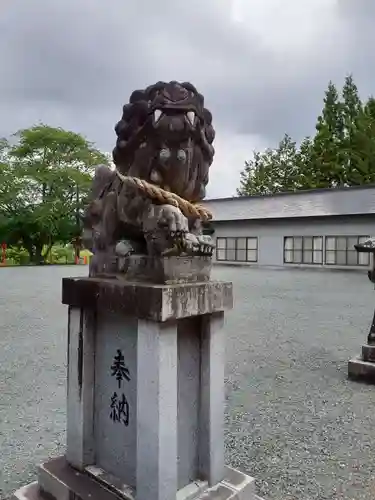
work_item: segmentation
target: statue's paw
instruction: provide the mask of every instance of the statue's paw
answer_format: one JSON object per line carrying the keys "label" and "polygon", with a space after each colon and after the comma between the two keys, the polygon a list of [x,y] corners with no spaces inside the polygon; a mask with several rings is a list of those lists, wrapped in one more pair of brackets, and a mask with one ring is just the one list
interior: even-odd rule
{"label": "statue's paw", "polygon": [[185,249],[188,254],[195,255],[201,255],[212,256],[214,245],[211,238],[206,235],[196,235],[192,233],[187,233],[185,236]]}
{"label": "statue's paw", "polygon": [[197,236],[191,233],[186,233],[185,237],[185,241],[187,249],[192,250],[200,245],[199,240]]}
{"label": "statue's paw", "polygon": [[179,208],[175,207],[171,205],[162,205],[158,208],[160,208],[158,220],[159,225],[166,226],[168,230],[172,233],[176,232],[180,232],[187,233],[189,229],[188,226],[188,220],[182,213]]}
{"label": "statue's paw", "polygon": [[116,244],[115,251],[116,255],[120,257],[125,257],[129,255],[134,252],[134,248],[130,242],[126,240],[121,240]]}
{"label": "statue's paw", "polygon": [[211,248],[215,248],[215,245],[210,235],[201,235],[197,237],[197,238],[199,245],[202,245]]}
{"label": "statue's paw", "polygon": [[188,233],[184,236],[188,246],[192,248],[197,248],[202,246],[212,248],[216,247],[215,246],[213,242],[211,237],[207,235],[196,235],[192,233]]}

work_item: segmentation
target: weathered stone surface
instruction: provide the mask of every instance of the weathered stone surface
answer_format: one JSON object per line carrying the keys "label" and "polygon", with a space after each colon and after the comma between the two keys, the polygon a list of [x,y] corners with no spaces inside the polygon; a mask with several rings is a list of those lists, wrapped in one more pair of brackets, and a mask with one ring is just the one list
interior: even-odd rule
{"label": "weathered stone surface", "polygon": [[201,500],[227,500],[231,499],[235,496],[235,492],[230,488],[220,483],[219,484],[205,491],[199,498]]}
{"label": "weathered stone surface", "polygon": [[[81,473],[70,466],[64,457],[57,457],[40,466],[38,472],[38,483],[34,482],[21,488],[14,493],[12,500],[67,500],[71,499],[78,500],[115,500],[121,498],[128,500],[134,500],[135,491],[122,484],[112,483],[112,478],[98,470],[90,473]],[[227,499],[238,500],[261,500],[255,494],[255,479],[230,467],[226,467],[226,474],[224,480],[211,488],[207,488],[207,484],[200,481],[194,482],[177,492],[176,500],[223,500]]]}
{"label": "weathered stone surface", "polygon": [[363,361],[374,362],[375,362],[375,345],[371,345],[365,344],[362,347],[362,357]]}
{"label": "weathered stone surface", "polygon": [[176,500],[191,500],[195,499],[208,488],[208,484],[207,481],[206,481],[197,480],[193,482],[182,488],[177,492],[176,496]]}
{"label": "weathered stone surface", "polygon": [[115,476],[114,476],[100,468],[95,466],[86,466],[86,472],[112,491],[131,500],[135,499],[135,489],[128,485],[124,483]]}
{"label": "weathered stone surface", "polygon": [[41,500],[40,488],[37,481],[36,481],[22,487],[15,491],[13,495],[11,496],[11,500]]}
{"label": "weathered stone surface", "polygon": [[63,304],[90,309],[100,309],[117,311],[134,316],[140,319],[150,319],[156,321],[164,321],[219,312],[233,308],[233,295],[232,282],[218,282],[211,281],[203,283],[189,283],[170,285],[145,284],[107,278],[63,278]]}
{"label": "weathered stone surface", "polygon": [[157,284],[172,284],[190,282],[204,282],[209,280],[212,266],[212,261],[211,257],[205,256],[188,256],[154,257],[138,255],[131,255],[123,258],[121,273],[117,277],[131,281],[136,281],[147,282]]}
{"label": "weathered stone surface", "polygon": [[366,381],[371,383],[375,383],[375,362],[364,361],[359,355],[358,357],[351,359],[348,364],[348,375],[349,379],[356,380],[361,380]]}
{"label": "weathered stone surface", "polygon": [[[119,497],[116,495],[117,491],[113,492],[102,485],[88,474],[80,472],[73,468],[67,463],[66,459],[62,456],[51,460],[41,465],[38,470],[38,481],[41,493],[46,493],[48,497],[57,500],[67,500],[73,498],[76,500],[114,500]],[[132,500],[132,496],[128,497],[123,497]]]}
{"label": "weathered stone surface", "polygon": [[252,499],[256,500],[255,493],[255,482],[254,478],[238,470],[231,468],[233,467],[225,466],[225,475],[222,484],[226,485],[236,492],[236,497],[239,500],[245,500]]}

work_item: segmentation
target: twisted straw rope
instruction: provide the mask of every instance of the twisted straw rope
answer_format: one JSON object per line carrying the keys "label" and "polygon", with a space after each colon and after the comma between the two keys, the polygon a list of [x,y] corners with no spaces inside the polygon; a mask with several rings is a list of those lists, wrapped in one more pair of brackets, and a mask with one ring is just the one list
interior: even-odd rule
{"label": "twisted straw rope", "polygon": [[199,218],[203,221],[208,221],[212,219],[212,213],[206,208],[201,205],[192,203],[182,198],[176,194],[168,191],[139,178],[135,177],[125,176],[116,170],[117,175],[122,182],[137,188],[143,192],[149,197],[163,204],[168,204],[180,209],[184,216],[189,217],[195,217]]}

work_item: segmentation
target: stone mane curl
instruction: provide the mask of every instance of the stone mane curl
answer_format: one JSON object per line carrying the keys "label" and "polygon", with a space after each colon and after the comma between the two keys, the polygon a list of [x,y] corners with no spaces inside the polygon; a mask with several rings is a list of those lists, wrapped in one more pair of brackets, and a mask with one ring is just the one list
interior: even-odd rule
{"label": "stone mane curl", "polygon": [[122,174],[146,180],[175,193],[188,201],[195,202],[202,200],[205,196],[205,189],[208,182],[209,168],[213,161],[214,149],[212,145],[215,135],[210,111],[204,107],[204,98],[191,83],[159,82],[144,89],[134,91],[131,95],[128,104],[124,105],[122,117],[115,127],[117,138],[116,146],[113,151],[113,159],[117,168]]}

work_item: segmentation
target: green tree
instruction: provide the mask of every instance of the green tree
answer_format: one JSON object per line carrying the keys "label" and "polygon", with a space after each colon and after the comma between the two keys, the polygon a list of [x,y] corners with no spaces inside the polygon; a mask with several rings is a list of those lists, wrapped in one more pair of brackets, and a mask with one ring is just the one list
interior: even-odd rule
{"label": "green tree", "polygon": [[41,124],[17,132],[12,139],[12,143],[4,141],[0,161],[0,240],[6,242],[10,245],[22,246],[29,252],[31,262],[43,263],[54,243],[70,241],[81,233],[81,215],[89,191],[94,166],[100,163],[108,163],[108,158],[83,137],[79,134]]}
{"label": "green tree", "polygon": [[344,129],[344,136],[350,138],[351,133],[357,122],[357,120],[362,109],[362,104],[361,100],[359,96],[358,89],[354,82],[353,77],[354,76],[350,75],[345,78],[345,82],[342,91],[342,96],[343,100],[342,105],[342,109]]}
{"label": "green tree", "polygon": [[272,157],[272,150],[268,149],[262,153],[257,151],[253,151],[253,158],[245,162],[245,166],[243,170],[240,174],[240,186],[237,190],[237,196],[257,195],[258,194],[263,195],[271,193],[272,179],[272,169],[270,164],[270,160]]}
{"label": "green tree", "polygon": [[299,174],[296,161],[296,157],[297,153],[296,144],[286,133],[276,149],[268,149],[261,153],[256,151],[253,152],[253,158],[245,163],[245,167],[240,176],[240,186],[237,190],[238,196],[251,195],[262,195],[291,190],[295,190],[298,185],[299,179]]}
{"label": "green tree", "polygon": [[288,191],[292,191],[296,189],[300,181],[300,175],[297,166],[297,151],[296,142],[294,142],[288,134],[285,134],[283,138],[274,152],[273,159],[274,163],[276,166],[276,176],[277,174],[276,186],[277,192]]}
{"label": "green tree", "polygon": [[290,136],[286,135],[277,148],[254,153],[253,159],[245,164],[245,169],[241,172],[240,187],[237,191],[238,195],[253,194],[263,194],[284,191],[292,191],[304,189],[327,188],[375,183],[375,99],[370,97],[364,105],[361,101],[358,90],[352,75],[347,75],[340,96],[335,85],[330,81],[325,93],[323,109],[317,120],[315,137],[306,137],[297,149]]}
{"label": "green tree", "polygon": [[312,164],[313,148],[313,140],[309,137],[305,137],[302,141],[297,151],[296,158],[296,170],[298,173],[297,177],[298,181],[295,185],[295,190],[312,189],[315,187],[316,177]]}
{"label": "green tree", "polygon": [[343,105],[340,101],[336,86],[330,81],[328,87],[325,93],[324,104],[321,115],[318,116],[316,127],[316,134],[313,140],[311,170],[313,174],[312,182],[315,188],[321,188],[332,187],[345,184],[346,178],[343,162],[342,147],[344,135],[344,128]]}
{"label": "green tree", "polygon": [[370,97],[366,104],[360,110],[356,119],[356,125],[353,129],[350,141],[350,156],[348,166],[347,179],[348,185],[361,185],[371,183],[375,183],[375,99]]}
{"label": "green tree", "polygon": [[352,75],[346,77],[342,92],[342,110],[344,130],[341,148],[341,153],[340,157],[344,171],[345,185],[352,185],[352,171],[356,172],[360,168],[357,164],[359,160],[359,155],[360,151],[358,150],[359,144],[357,136],[360,131],[362,116],[362,103],[359,96],[358,89],[354,82]]}

